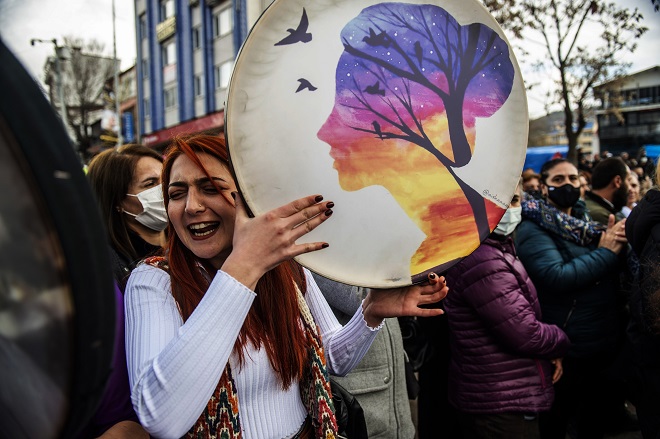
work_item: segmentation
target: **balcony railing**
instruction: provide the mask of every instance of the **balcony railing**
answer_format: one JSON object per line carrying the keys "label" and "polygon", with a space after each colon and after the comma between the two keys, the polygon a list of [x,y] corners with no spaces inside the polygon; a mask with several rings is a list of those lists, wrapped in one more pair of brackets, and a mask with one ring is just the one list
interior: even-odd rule
{"label": "balcony railing", "polygon": [[172,16],[159,23],[156,27],[156,35],[159,42],[160,42],[168,38],[174,34],[176,30],[176,16]]}

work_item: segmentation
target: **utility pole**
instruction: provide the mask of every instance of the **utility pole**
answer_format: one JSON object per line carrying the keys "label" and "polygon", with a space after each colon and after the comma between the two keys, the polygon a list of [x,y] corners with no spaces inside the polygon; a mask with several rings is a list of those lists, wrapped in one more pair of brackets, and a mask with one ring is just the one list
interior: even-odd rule
{"label": "utility pole", "polygon": [[51,43],[54,45],[55,55],[54,59],[56,76],[56,84],[58,96],[60,103],[60,116],[68,137],[69,126],[65,98],[64,100],[63,81],[63,77],[62,73],[61,62],[70,59],[68,48],[65,46],[59,46],[56,39],[48,40],[37,39],[35,38],[30,40],[31,45],[35,47],[35,43]]}
{"label": "utility pole", "polygon": [[116,20],[115,11],[115,0],[112,0],[112,10],[113,32],[113,46],[114,68],[114,88],[115,106],[117,125],[117,147],[121,146],[123,142],[122,131],[122,116],[120,112],[119,85],[118,73],[119,67],[119,63],[117,58],[116,39],[116,33],[115,24]]}

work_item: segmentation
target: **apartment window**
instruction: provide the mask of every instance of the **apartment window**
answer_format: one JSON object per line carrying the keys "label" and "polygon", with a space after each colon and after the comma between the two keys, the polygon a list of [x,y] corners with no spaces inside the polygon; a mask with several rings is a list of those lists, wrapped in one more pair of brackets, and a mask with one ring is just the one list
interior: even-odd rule
{"label": "apartment window", "polygon": [[145,98],[143,99],[144,117],[146,118],[150,118],[150,100],[149,98]]}
{"label": "apartment window", "polygon": [[147,31],[146,16],[147,15],[143,14],[139,17],[139,20],[140,38],[143,39],[147,38]]}
{"label": "apartment window", "polygon": [[174,41],[170,41],[162,46],[162,54],[163,66],[171,65],[176,63],[176,46]]}
{"label": "apartment window", "polygon": [[214,16],[213,25],[213,31],[214,37],[221,37],[228,34],[233,30],[232,8],[225,8]]}
{"label": "apartment window", "polygon": [[160,5],[160,21],[163,21],[168,18],[174,16],[174,0],[161,0]]}
{"label": "apartment window", "polygon": [[194,95],[197,97],[203,96],[204,92],[204,90],[203,85],[204,87],[203,75],[196,75],[194,78]]}
{"label": "apartment window", "polygon": [[144,79],[150,78],[149,77],[149,63],[147,59],[143,59],[141,62],[142,68],[142,75]]}
{"label": "apartment window", "polygon": [[653,124],[657,123],[658,120],[660,120],[660,111],[647,111],[639,114],[639,123],[642,124]]}
{"label": "apartment window", "polygon": [[192,28],[192,43],[193,49],[199,49],[201,46],[201,31],[199,27],[196,27]]}
{"label": "apartment window", "polygon": [[216,88],[224,89],[228,87],[230,81],[234,60],[229,60],[215,67],[215,82]]}
{"label": "apartment window", "polygon": [[165,89],[164,92],[165,108],[171,108],[177,105],[176,87],[170,87],[172,88]]}
{"label": "apartment window", "polygon": [[132,77],[125,80],[123,90],[127,91],[129,97],[130,96],[134,96],[136,93],[135,81],[134,81],[133,77]]}

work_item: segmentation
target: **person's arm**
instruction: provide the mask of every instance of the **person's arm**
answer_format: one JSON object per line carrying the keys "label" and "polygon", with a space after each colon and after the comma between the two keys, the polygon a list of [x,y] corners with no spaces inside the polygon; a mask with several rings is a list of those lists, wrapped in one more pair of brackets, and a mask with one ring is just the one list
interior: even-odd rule
{"label": "person's arm", "polygon": [[225,273],[218,271],[206,294],[184,325],[177,306],[170,292],[170,279],[167,273],[155,267],[144,265],[135,269],[128,282],[125,296],[127,361],[133,406],[143,427],[152,435],[161,438],[178,438],[184,435],[197,419],[214,391],[224,370],[242,325],[255,297],[254,293]]}
{"label": "person's arm", "polygon": [[329,305],[334,309],[339,311],[348,317],[352,316],[361,305],[363,299],[362,288],[334,281],[316,274],[312,274],[313,278]]}
{"label": "person's arm", "polygon": [[343,327],[337,320],[310,272],[305,270],[307,281],[307,293],[305,298],[315,321],[321,330],[321,335],[324,346],[328,368],[331,375],[344,376],[359,363],[368,350],[376,336],[380,327],[374,329],[369,328],[362,315],[362,306],[358,307],[350,321]]}
{"label": "person's arm", "polygon": [[335,375],[342,376],[346,374],[357,365],[369,348],[378,331],[382,326],[384,318],[400,316],[429,316],[442,314],[443,310],[422,308],[418,306],[437,302],[446,296],[448,289],[445,284],[444,278],[438,276],[433,273],[429,274],[429,283],[424,285],[415,285],[392,289],[370,290],[366,297],[349,322],[342,327],[337,321],[330,308],[311,275],[307,272],[308,289],[306,299],[317,323],[321,326],[322,335],[330,372]]}
{"label": "person's arm", "polygon": [[574,294],[576,290],[594,284],[603,279],[616,268],[619,260],[615,252],[603,247],[594,249],[583,255],[575,257],[569,261],[564,261],[559,249],[553,239],[548,233],[529,221],[523,221],[516,231],[516,248],[519,257],[536,286],[545,290],[551,290],[558,294]]}
{"label": "person's arm", "polygon": [[569,348],[569,340],[565,333],[557,326],[544,323],[538,320],[534,311],[527,298],[523,294],[517,276],[512,272],[509,265],[500,260],[490,260],[483,263],[481,267],[471,267],[470,282],[466,284],[460,294],[463,300],[470,304],[488,330],[498,341],[502,345],[511,350],[527,357],[552,359],[563,356]]}

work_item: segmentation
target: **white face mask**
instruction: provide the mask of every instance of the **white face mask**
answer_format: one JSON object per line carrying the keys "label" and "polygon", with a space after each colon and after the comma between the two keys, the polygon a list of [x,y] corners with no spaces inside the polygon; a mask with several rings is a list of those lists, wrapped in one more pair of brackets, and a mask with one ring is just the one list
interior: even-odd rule
{"label": "white face mask", "polygon": [[164,204],[162,189],[160,184],[137,194],[126,194],[129,196],[137,197],[144,211],[136,215],[123,210],[123,212],[135,218],[138,222],[152,230],[161,231],[167,227],[168,219]]}
{"label": "white face mask", "polygon": [[520,223],[522,219],[522,207],[510,207],[504,214],[499,223],[493,232],[499,235],[506,236],[510,235]]}

